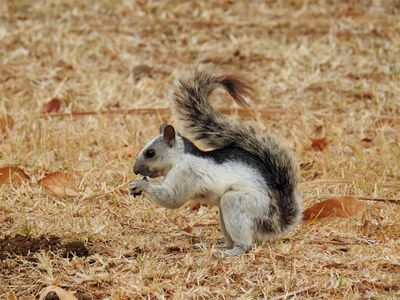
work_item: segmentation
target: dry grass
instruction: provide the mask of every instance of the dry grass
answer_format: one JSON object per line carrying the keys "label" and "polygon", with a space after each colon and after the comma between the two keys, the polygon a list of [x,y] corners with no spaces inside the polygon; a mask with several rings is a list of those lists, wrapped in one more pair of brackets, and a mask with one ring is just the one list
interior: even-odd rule
{"label": "dry grass", "polygon": [[[142,108],[168,108],[167,98],[175,75],[198,61],[215,62],[223,70],[243,75],[252,81],[257,92],[252,105],[257,114],[241,117],[233,112],[230,116],[276,136],[295,150],[302,165],[302,191],[306,207],[316,202],[318,197],[328,194],[400,199],[400,30],[398,1],[299,1],[289,1],[246,4],[233,1],[192,2],[170,1],[51,1],[9,0],[0,2],[0,111],[10,114],[15,122],[14,129],[0,139],[0,166],[15,165],[22,167],[35,181],[45,172],[66,171],[79,178],[80,196],[63,199],[50,195],[38,186],[29,184],[0,186],[0,238],[21,233],[34,235],[57,235],[64,241],[81,240],[88,246],[91,255],[87,258],[64,259],[58,252],[37,252],[27,257],[17,256],[0,262],[0,297],[4,298],[11,289],[20,297],[36,295],[45,287],[52,284],[100,298],[110,296],[114,299],[137,298],[268,298],[283,299],[289,294],[296,298],[349,299],[360,297],[400,298],[400,221],[399,206],[393,203],[383,203],[368,210],[362,219],[336,219],[303,225],[285,238],[254,249],[247,255],[220,260],[212,257],[210,248],[220,240],[216,209],[203,207],[194,212],[187,207],[174,211],[158,208],[145,198],[134,199],[117,191],[132,178],[132,158],[125,154],[114,155],[127,144],[136,152],[155,133],[163,120],[173,121],[166,113],[41,117],[41,105],[55,97],[62,99],[62,112]],[[216,107],[228,109],[233,107],[230,99],[217,92],[215,100]],[[328,143],[322,152],[310,148],[312,138],[324,138]],[[133,69],[142,63],[153,67],[148,77]],[[256,112],[275,108],[277,113],[267,115]]]}

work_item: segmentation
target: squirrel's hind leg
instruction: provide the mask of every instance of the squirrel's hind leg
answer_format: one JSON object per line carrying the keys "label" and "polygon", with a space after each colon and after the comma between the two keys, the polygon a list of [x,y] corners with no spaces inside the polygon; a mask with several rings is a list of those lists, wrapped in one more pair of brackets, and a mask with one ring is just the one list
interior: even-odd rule
{"label": "squirrel's hind leg", "polygon": [[239,255],[246,252],[252,248],[252,236],[253,222],[251,216],[248,214],[244,205],[246,203],[248,195],[242,192],[231,191],[226,193],[222,196],[220,206],[221,220],[224,225],[226,233],[230,238],[233,243],[233,248],[223,252],[225,256]]}
{"label": "squirrel's hind leg", "polygon": [[221,230],[224,236],[224,245],[222,246],[214,247],[217,249],[222,249],[224,250],[231,249],[234,247],[234,243],[231,237],[227,231],[226,228],[223,217],[223,213],[220,205],[219,207],[219,215]]}

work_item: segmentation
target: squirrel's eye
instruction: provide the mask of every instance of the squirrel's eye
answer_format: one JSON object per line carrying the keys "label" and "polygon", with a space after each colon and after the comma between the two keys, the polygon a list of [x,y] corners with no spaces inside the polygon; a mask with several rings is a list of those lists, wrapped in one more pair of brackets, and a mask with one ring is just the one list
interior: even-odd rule
{"label": "squirrel's eye", "polygon": [[155,152],[156,153],[154,149],[148,149],[145,153],[145,157],[147,158],[151,158],[155,156]]}

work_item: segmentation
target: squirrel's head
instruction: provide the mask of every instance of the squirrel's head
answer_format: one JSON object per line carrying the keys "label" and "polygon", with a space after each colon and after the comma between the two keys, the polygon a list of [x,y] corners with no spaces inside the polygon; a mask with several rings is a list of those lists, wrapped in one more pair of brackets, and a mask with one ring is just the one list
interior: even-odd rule
{"label": "squirrel's head", "polygon": [[162,124],[160,127],[160,135],[151,140],[138,155],[133,169],[135,174],[139,174],[153,178],[161,176],[165,176],[175,163],[180,152],[182,152],[180,145],[179,137],[176,133],[174,127],[171,125]]}

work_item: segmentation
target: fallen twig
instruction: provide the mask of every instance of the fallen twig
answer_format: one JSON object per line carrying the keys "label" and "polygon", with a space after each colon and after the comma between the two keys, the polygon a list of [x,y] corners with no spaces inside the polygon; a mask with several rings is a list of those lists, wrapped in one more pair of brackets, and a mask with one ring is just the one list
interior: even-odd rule
{"label": "fallen twig", "polygon": [[314,239],[307,241],[307,243],[312,244],[328,244],[345,246],[354,245],[358,245],[360,244],[365,245],[369,245],[377,243],[375,242],[377,241],[368,240],[364,240],[358,239],[358,242],[353,241],[349,241],[331,240],[323,240]]}
{"label": "fallen twig", "polygon": [[[89,111],[57,112],[59,113],[44,113],[40,114],[40,118],[59,117],[78,117],[102,115],[162,115],[166,117],[172,115],[170,108],[133,108],[131,109],[115,109],[111,110]],[[268,117],[280,115],[299,115],[305,112],[298,110],[290,110],[278,108],[257,109],[247,108],[217,108],[218,111],[224,114],[236,114],[242,117],[257,116]],[[372,116],[379,121],[387,121],[400,122],[400,118],[397,118],[389,116]],[[332,115],[316,111],[307,111],[307,114],[315,116],[323,119]]]}
{"label": "fallen twig", "polygon": [[353,184],[354,182],[353,180],[343,179],[318,179],[320,180],[307,181],[299,183],[302,184],[307,185],[320,184]]}
{"label": "fallen twig", "polygon": [[135,108],[133,109],[117,109],[113,110],[95,111],[75,111],[71,112],[51,113],[44,113],[39,116],[42,117],[63,117],[68,116],[77,117],[95,115],[119,115],[138,114],[142,115],[147,114],[170,114],[170,110],[167,108]]}
{"label": "fallen twig", "polygon": [[[352,195],[348,195],[346,196],[355,197],[360,200],[372,201],[381,202],[388,202],[400,205],[400,199],[391,198],[381,197],[371,197]],[[317,198],[321,200],[323,199],[335,197],[341,197],[341,195],[329,194],[323,194],[323,195],[315,197],[313,198]]]}
{"label": "fallen twig", "polygon": [[[134,114],[141,115],[152,114],[171,115],[171,110],[168,108],[135,108],[131,109],[120,109],[97,111],[78,111],[72,112],[50,113],[44,113],[39,116],[44,118],[48,117],[63,117],[67,116],[78,117],[93,115],[129,115]],[[258,110],[242,108],[218,108],[217,110],[225,114],[237,114],[241,116],[250,116],[257,115],[268,116],[280,114],[284,113],[286,110],[277,108],[271,109],[262,109]],[[317,111],[312,114],[319,114]]]}
{"label": "fallen twig", "polygon": [[389,198],[373,197],[367,197],[357,196],[358,199],[363,200],[371,201],[384,202],[388,202],[400,205],[400,199]]}
{"label": "fallen twig", "polygon": [[[306,185],[325,184],[354,184],[358,183],[353,180],[347,179],[317,179],[319,180],[307,181],[302,182],[299,184]],[[400,189],[400,183],[380,184],[365,183],[364,185],[369,186],[377,186],[383,188],[387,188]],[[365,200],[369,200],[367,199],[362,199]]]}

